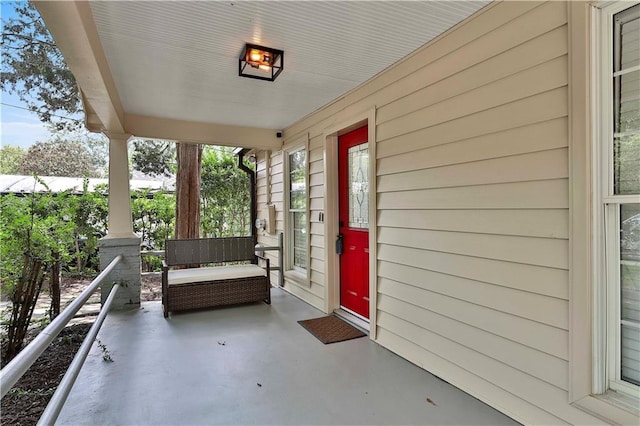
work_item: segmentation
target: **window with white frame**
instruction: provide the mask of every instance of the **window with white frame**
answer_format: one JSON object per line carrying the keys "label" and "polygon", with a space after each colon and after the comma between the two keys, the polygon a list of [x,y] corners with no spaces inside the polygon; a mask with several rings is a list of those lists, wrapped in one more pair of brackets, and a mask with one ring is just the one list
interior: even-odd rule
{"label": "window with white frame", "polygon": [[303,148],[287,153],[287,216],[287,236],[286,240],[288,256],[288,269],[304,272],[307,270],[308,225],[307,202],[307,171],[306,150]]}
{"label": "window with white frame", "polygon": [[619,2],[607,5],[600,10],[599,35],[596,35],[599,65],[596,73],[599,90],[595,105],[598,146],[594,156],[598,162],[595,195],[595,234],[599,239],[595,247],[596,252],[597,280],[599,288],[600,325],[604,336],[595,348],[596,359],[606,359],[596,371],[596,394],[610,389],[640,397],[640,3]]}

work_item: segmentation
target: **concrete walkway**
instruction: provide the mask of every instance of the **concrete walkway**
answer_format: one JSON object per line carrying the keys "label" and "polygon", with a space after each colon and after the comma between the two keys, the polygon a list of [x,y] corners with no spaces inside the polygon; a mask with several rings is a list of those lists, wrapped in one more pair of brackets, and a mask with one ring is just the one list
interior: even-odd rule
{"label": "concrete walkway", "polygon": [[58,420],[58,424],[160,425],[225,424],[245,425],[250,424],[368,424],[420,424],[481,425],[516,424],[513,420],[374,343],[366,337],[325,346],[299,325],[296,321],[322,316],[321,312],[279,289],[274,289],[272,306],[260,303],[191,313],[175,314],[165,321],[160,302],[147,302],[138,310],[110,314],[98,336],[114,362],[104,362],[102,350],[94,346]]}

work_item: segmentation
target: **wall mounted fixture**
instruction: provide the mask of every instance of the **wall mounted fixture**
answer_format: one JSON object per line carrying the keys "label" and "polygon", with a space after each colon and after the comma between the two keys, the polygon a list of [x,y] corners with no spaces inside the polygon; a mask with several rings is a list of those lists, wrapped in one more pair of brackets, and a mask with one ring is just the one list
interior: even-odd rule
{"label": "wall mounted fixture", "polygon": [[242,52],[239,59],[239,76],[270,81],[274,81],[283,70],[284,60],[284,51],[247,43]]}

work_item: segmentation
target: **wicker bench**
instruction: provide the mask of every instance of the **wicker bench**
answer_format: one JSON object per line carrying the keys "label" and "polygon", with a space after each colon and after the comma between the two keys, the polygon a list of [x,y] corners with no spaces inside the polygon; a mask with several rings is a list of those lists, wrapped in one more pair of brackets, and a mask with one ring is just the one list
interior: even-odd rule
{"label": "wicker bench", "polygon": [[[256,255],[253,237],[232,237],[228,238],[180,239],[166,240],[165,257],[162,268],[162,300],[165,318],[172,312],[259,301],[270,304],[270,286],[269,259]],[[241,264],[214,266],[205,266],[209,264],[229,263],[246,262]],[[186,269],[171,269],[176,266],[191,266]]]}

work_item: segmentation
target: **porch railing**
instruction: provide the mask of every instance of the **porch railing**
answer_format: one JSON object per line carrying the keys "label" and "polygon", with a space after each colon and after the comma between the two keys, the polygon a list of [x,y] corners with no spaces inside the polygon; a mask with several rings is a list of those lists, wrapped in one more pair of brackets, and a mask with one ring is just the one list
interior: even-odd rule
{"label": "porch railing", "polygon": [[[109,264],[74,301],[43,330],[10,362],[0,371],[0,397],[4,397],[8,392],[51,343],[102,283],[109,274],[124,257],[118,254]],[[120,284],[115,284],[102,308],[98,317],[91,328],[57,389],[40,419],[39,424],[53,424],[57,417],[82,366],[90,348],[106,316]]]}

